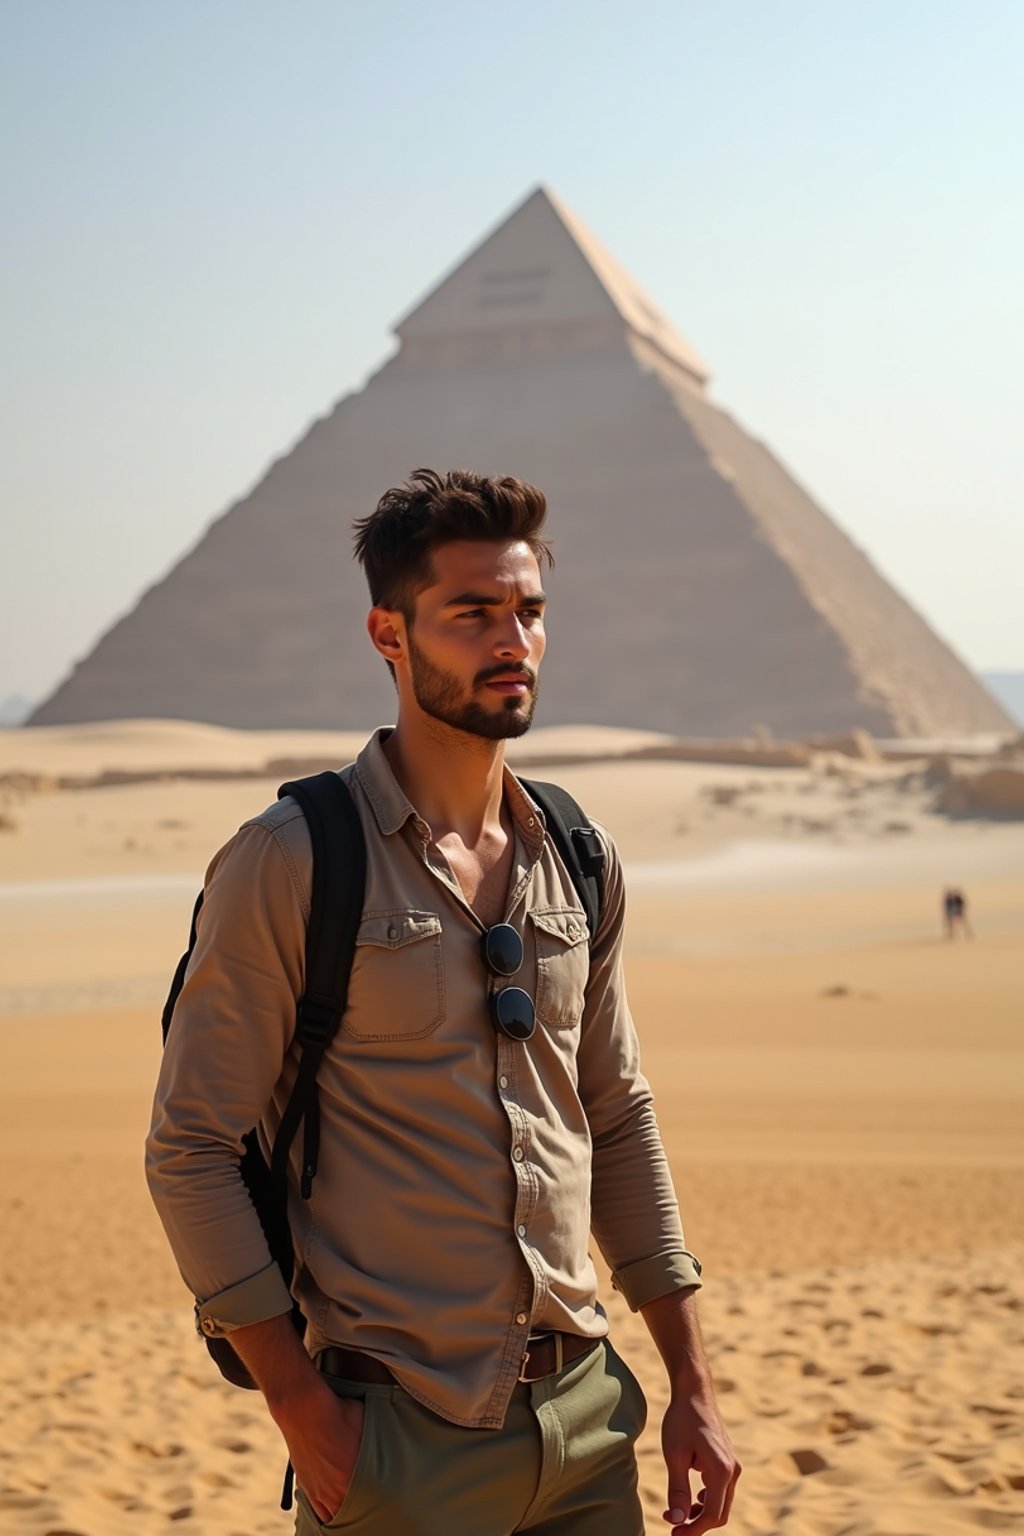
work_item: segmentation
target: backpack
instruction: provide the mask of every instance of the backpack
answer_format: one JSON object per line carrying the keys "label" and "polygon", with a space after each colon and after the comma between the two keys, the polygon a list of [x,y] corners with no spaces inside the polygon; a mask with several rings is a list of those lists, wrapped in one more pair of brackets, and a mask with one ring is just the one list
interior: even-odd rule
{"label": "backpack", "polygon": [[[259,1144],[255,1126],[244,1137],[240,1171],[273,1257],[290,1287],[295,1255],[287,1215],[287,1175],[289,1152],[301,1122],[304,1132],[299,1193],[308,1200],[317,1169],[319,1138],[318,1070],[344,1016],[357,932],[362,914],[366,869],[366,849],[360,816],[346,783],[335,771],[327,771],[280,786],[278,797],[293,796],[307,820],[312,846],[312,884],[305,957],[305,989],[297,1008],[295,1038],[301,1049],[298,1073],[274,1141],[269,1166]],[[597,834],[576,802],[559,786],[520,779],[527,793],[544,811],[548,831],[567,868],[585,912],[590,933],[596,934],[600,916],[601,878],[605,855]],[[254,1389],[257,1385],[226,1337],[202,1337],[222,1376],[239,1387]],[[204,895],[200,891],[193,910],[188,947],[177,965],[161,1018],[165,1044],[196,937],[197,922]],[[296,1301],[290,1316],[300,1336],[305,1332],[305,1319]]]}

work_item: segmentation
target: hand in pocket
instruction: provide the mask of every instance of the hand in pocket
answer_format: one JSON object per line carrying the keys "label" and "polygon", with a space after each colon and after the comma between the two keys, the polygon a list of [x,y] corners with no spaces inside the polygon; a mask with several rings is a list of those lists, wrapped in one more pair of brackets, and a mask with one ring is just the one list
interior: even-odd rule
{"label": "hand in pocket", "polygon": [[316,1389],[292,1406],[285,1423],[282,1416],[278,1421],[285,1436],[296,1478],[319,1521],[327,1524],[339,1513],[346,1498],[361,1445],[365,1408],[360,1399],[338,1397],[321,1377],[315,1381]]}

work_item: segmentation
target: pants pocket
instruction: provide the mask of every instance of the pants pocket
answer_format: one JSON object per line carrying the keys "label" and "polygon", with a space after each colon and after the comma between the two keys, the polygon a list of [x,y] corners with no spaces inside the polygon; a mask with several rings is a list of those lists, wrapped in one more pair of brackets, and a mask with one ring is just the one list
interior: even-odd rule
{"label": "pants pocket", "polygon": [[[313,1523],[312,1529],[319,1531],[345,1531],[351,1528],[365,1506],[373,1485],[373,1471],[377,1441],[376,1428],[377,1415],[382,1403],[381,1397],[362,1386],[331,1381],[330,1385],[337,1396],[362,1401],[364,1411],[361,1438],[348,1489],[342,1504],[329,1521],[323,1522],[317,1518],[303,1490],[299,1489],[297,1496],[301,1509]],[[306,1536],[301,1518],[296,1525],[297,1536]]]}
{"label": "pants pocket", "polygon": [[619,1387],[619,1400],[612,1413],[609,1423],[610,1428],[626,1433],[632,1441],[637,1440],[646,1426],[648,1413],[647,1401],[641,1385],[629,1366],[606,1338],[604,1344],[608,1374]]}

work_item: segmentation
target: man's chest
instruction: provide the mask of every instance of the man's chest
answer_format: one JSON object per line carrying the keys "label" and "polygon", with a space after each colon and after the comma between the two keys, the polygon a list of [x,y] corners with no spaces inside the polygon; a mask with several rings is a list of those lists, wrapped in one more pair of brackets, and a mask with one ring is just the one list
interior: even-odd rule
{"label": "man's chest", "polygon": [[510,842],[497,858],[487,859],[461,846],[446,848],[442,851],[463,899],[485,927],[490,927],[502,921],[505,916],[509,898],[510,879],[513,868],[513,850]]}
{"label": "man's chest", "polygon": [[[589,957],[586,922],[573,888],[546,849],[535,863],[518,844],[489,866],[433,845],[421,847],[410,838],[390,845],[387,859],[378,859],[371,844],[363,916],[358,933],[342,1035],[351,1040],[389,1042],[388,1059],[408,1056],[411,1064],[431,1054],[428,1043],[449,1050],[461,1041],[477,1053],[495,1040],[486,1002],[491,981],[482,957],[481,930],[507,920],[519,931],[523,945],[523,964],[514,981],[534,996],[539,1023],[554,1026],[559,1047],[574,1055],[574,1033],[582,1012]],[[394,1057],[392,1048],[402,1040],[409,1045]]]}

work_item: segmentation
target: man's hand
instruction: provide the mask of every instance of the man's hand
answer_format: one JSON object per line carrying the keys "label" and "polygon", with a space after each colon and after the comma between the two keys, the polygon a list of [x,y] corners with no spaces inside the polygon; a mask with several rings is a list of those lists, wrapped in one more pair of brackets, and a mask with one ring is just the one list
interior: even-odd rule
{"label": "man's hand", "polygon": [[[694,1536],[725,1526],[730,1514],[737,1480],[741,1470],[720,1417],[713,1393],[709,1385],[696,1391],[674,1393],[665,1414],[662,1427],[662,1444],[668,1475],[668,1508],[664,1516],[674,1531]],[[696,1473],[702,1485],[693,1497],[690,1473]]]}
{"label": "man's hand", "polygon": [[[664,1517],[676,1532],[697,1536],[727,1524],[741,1469],[719,1414],[697,1320],[694,1290],[671,1292],[639,1308],[666,1366],[672,1395],[662,1425],[662,1441],[669,1482],[669,1505]],[[694,1471],[702,1484],[694,1496],[690,1478]]]}
{"label": "man's hand", "polygon": [[364,1409],[362,1400],[338,1398],[321,1376],[316,1376],[307,1393],[284,1404],[271,1407],[271,1412],[286,1441],[298,1486],[304,1491],[318,1519],[323,1523],[331,1521],[341,1508],[347,1494],[361,1443]]}
{"label": "man's hand", "polygon": [[361,1444],[364,1410],[362,1401],[337,1398],[306,1352],[287,1314],[232,1331],[231,1343],[261,1389],[270,1412],[285,1439],[297,1481],[322,1524],[331,1521],[343,1505]]}

